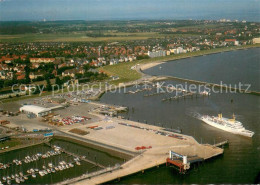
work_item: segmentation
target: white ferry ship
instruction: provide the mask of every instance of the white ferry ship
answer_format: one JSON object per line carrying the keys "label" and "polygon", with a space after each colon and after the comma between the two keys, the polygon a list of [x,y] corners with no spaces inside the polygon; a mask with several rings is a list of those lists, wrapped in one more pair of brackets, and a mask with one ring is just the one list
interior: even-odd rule
{"label": "white ferry ship", "polygon": [[203,121],[208,124],[212,126],[223,130],[229,132],[236,134],[245,136],[250,137],[252,137],[254,134],[254,132],[247,130],[243,127],[242,123],[236,120],[234,114],[232,119],[224,118],[223,119],[222,114],[218,114],[218,117],[205,115],[200,118]]}

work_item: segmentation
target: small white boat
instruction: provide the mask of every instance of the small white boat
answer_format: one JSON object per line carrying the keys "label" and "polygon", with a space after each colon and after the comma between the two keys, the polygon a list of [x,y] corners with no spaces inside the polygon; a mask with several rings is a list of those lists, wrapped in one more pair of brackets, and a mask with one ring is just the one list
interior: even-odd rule
{"label": "small white boat", "polygon": [[32,178],[36,178],[36,174],[33,173],[32,176]]}
{"label": "small white boat", "polygon": [[23,177],[20,177],[20,181],[23,182],[25,181]]}
{"label": "small white boat", "polygon": [[73,167],[75,166],[71,163],[69,163],[69,167]]}
{"label": "small white boat", "polygon": [[20,184],[20,179],[16,177],[15,182],[18,184]]}
{"label": "small white boat", "polygon": [[48,165],[51,169],[53,166],[53,164],[52,163],[48,163]]}
{"label": "small white boat", "polygon": [[39,171],[40,176],[44,176],[46,174],[42,171]]}

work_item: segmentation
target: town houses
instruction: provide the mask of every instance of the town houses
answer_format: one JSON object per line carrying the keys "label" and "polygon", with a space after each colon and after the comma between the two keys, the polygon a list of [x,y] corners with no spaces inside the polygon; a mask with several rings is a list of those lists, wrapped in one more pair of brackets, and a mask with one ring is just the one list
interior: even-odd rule
{"label": "town houses", "polygon": [[[143,31],[150,32],[157,32],[159,36],[163,33],[164,37],[154,37],[143,39],[115,41],[107,42],[108,41],[98,42],[35,42],[11,43],[0,43],[0,86],[3,84],[9,85],[17,81],[28,82],[42,81],[48,78],[59,78],[63,79],[74,78],[82,78],[91,74],[86,72],[91,69],[93,74],[97,72],[93,69],[108,65],[116,65],[120,63],[131,62],[148,58],[163,57],[171,55],[179,55],[187,53],[218,48],[259,43],[259,24],[222,19],[218,21],[196,21],[192,24],[198,24],[198,27],[176,27],[176,21],[158,21],[149,23],[154,26],[141,28],[138,25],[135,30],[131,30],[128,26],[120,28],[122,32],[129,32],[138,33]],[[208,24],[220,26],[203,27],[199,25],[207,25]]]}
{"label": "town houses", "polygon": [[56,61],[55,60],[55,58],[30,58],[30,62],[33,63],[48,63]]}

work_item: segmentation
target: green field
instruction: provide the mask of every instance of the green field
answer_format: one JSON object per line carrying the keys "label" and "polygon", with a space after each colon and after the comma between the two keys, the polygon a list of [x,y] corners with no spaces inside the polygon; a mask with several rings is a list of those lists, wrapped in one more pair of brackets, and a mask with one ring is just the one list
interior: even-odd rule
{"label": "green field", "polygon": [[46,34],[41,34],[37,33],[33,34],[34,33],[26,34],[6,35],[0,35],[0,42],[107,42],[120,41],[139,40],[144,40],[150,38],[161,38],[165,36],[155,32],[132,33],[126,33],[122,32],[116,33],[112,33],[113,36],[103,37],[90,37],[86,36],[86,34],[79,32],[75,32],[77,33],[72,33],[64,34],[60,33],[54,34],[56,33]]}
{"label": "green field", "polygon": [[101,71],[103,71],[109,75],[117,76],[121,78],[118,80],[113,81],[113,84],[117,84],[132,81],[134,81],[140,78],[141,78],[141,74],[140,74],[135,70],[131,70],[131,67],[137,64],[138,63],[143,63],[146,61],[136,61],[134,62],[122,63],[115,65],[111,65],[105,66],[99,69]]}
{"label": "green field", "polygon": [[60,33],[40,34],[38,33],[22,34],[6,35],[0,34],[0,42],[4,43],[29,42],[109,42],[122,41],[141,40],[145,40],[151,38],[162,38],[171,36],[176,37],[180,36],[185,37],[192,36],[189,34],[161,34],[156,32],[152,32],[130,33],[126,32],[108,33],[103,34],[108,36],[102,37],[89,37],[85,35],[87,34],[80,32],[76,32],[74,33]]}
{"label": "green field", "polygon": [[21,144],[22,143],[18,140],[12,139],[14,140],[9,140],[4,142],[0,142],[0,148],[5,147],[9,147],[10,148]]}

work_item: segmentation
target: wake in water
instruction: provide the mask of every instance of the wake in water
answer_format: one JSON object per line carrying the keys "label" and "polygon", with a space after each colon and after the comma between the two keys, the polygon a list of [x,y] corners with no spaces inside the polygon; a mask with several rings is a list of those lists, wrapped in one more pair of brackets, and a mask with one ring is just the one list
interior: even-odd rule
{"label": "wake in water", "polygon": [[189,110],[185,112],[187,113],[186,114],[197,119],[201,119],[202,116],[204,116],[199,113],[193,110]]}
{"label": "wake in water", "polygon": [[[202,120],[200,119],[204,116],[203,115],[193,110],[194,111],[189,110],[191,111],[186,111],[186,114],[197,119]],[[239,120],[243,120],[243,115],[241,115],[235,114],[235,118]],[[231,113],[231,115],[230,118],[232,115]]]}

